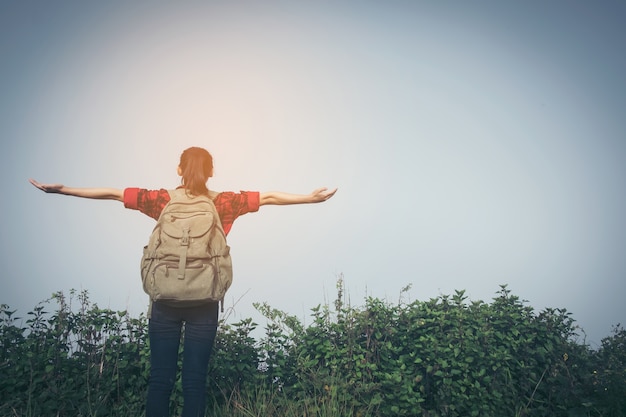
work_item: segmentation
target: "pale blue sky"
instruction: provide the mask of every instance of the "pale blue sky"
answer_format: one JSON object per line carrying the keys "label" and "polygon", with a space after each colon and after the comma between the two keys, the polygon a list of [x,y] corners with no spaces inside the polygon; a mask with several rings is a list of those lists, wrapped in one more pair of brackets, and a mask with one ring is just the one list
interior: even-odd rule
{"label": "pale blue sky", "polygon": [[120,204],[42,194],[27,183],[28,178],[77,186],[169,188],[177,185],[176,167],[181,150],[192,145],[207,147],[216,158],[216,173],[209,186],[217,190],[279,190],[304,194],[319,186],[340,187],[335,198],[316,206],[267,207],[238,219],[229,237],[236,274],[226,305],[237,302],[231,321],[251,316],[263,324],[251,303],[261,300],[305,319],[311,307],[334,299],[336,276],[343,274],[352,303],[359,306],[367,295],[396,301],[403,286],[413,284],[406,298],[424,300],[464,288],[471,299],[490,301],[502,283],[535,308],[562,307],[570,311],[595,347],[616,323],[626,323],[626,220],[626,79],[626,5],[620,1],[440,2],[387,1],[383,2],[109,2],[0,2],[0,120],[2,183],[6,197],[3,209],[1,300],[23,313],[58,290],[87,289],[99,306],[143,312],[147,301],[140,284],[137,264],[154,222]]}

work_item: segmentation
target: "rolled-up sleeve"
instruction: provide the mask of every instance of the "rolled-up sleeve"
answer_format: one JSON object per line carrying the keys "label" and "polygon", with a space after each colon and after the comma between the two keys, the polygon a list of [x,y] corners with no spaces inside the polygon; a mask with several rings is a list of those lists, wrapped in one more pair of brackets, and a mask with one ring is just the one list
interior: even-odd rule
{"label": "rolled-up sleeve", "polygon": [[248,212],[256,212],[259,210],[260,206],[260,193],[255,191],[241,191],[242,194],[246,194],[247,198]]}
{"label": "rolled-up sleeve", "polygon": [[222,192],[215,198],[214,202],[220,218],[225,233],[228,234],[230,231],[234,222],[238,217],[247,213],[258,211],[260,206],[260,193],[256,191],[240,191],[240,193],[228,192]]}
{"label": "rolled-up sleeve", "polygon": [[138,198],[138,194],[139,188],[126,188],[125,190],[124,188],[123,199],[124,207],[130,209],[138,210],[138,203],[137,205]]}
{"label": "rolled-up sleeve", "polygon": [[126,208],[138,210],[143,213],[155,219],[159,218],[161,212],[170,199],[170,195],[166,189],[153,190],[149,190],[141,188],[127,188],[124,190],[123,203]]}

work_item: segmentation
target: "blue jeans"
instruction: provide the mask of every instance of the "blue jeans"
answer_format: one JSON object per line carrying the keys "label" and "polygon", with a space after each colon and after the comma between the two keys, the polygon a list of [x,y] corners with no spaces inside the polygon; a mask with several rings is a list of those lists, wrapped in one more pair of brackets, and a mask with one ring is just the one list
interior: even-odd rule
{"label": "blue jeans", "polygon": [[206,400],[206,383],[209,360],[216,334],[218,322],[218,302],[190,308],[177,308],[154,302],[152,308],[151,317],[149,321],[150,356],[151,366],[148,388],[146,417],[170,417],[169,406],[171,394],[176,380],[179,345],[184,322],[184,335],[182,375],[183,399],[183,417],[201,417],[205,416]]}

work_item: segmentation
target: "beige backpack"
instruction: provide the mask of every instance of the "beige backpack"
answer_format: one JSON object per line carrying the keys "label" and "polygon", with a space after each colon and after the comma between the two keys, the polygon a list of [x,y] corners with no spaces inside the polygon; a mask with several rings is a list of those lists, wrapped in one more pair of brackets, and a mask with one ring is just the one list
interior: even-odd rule
{"label": "beige backpack", "polygon": [[220,301],[223,309],[223,299],[232,282],[232,262],[224,231],[213,201],[207,196],[188,196],[183,188],[169,191],[171,199],[164,208],[150,237],[148,244],[144,249],[141,264],[141,273],[144,291],[148,294],[153,302],[162,302],[175,306],[185,307]]}

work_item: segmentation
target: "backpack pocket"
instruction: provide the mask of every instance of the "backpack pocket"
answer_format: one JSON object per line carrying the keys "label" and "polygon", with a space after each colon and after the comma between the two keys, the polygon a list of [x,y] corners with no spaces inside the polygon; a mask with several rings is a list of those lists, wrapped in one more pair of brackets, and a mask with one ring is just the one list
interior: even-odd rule
{"label": "backpack pocket", "polygon": [[141,259],[140,270],[143,288],[146,293],[150,296],[150,292],[148,290],[150,286],[149,274],[152,267],[153,263],[157,261],[154,255],[154,251],[150,250],[146,244],[143,249],[143,255]]}
{"label": "backpack pocket", "polygon": [[187,307],[221,300],[225,291],[220,281],[220,275],[215,263],[207,260],[195,260],[187,262],[184,273],[184,278],[180,279],[178,260],[157,260],[149,267],[147,275],[144,281],[144,289],[154,302],[163,302],[175,306],[183,306]]}

